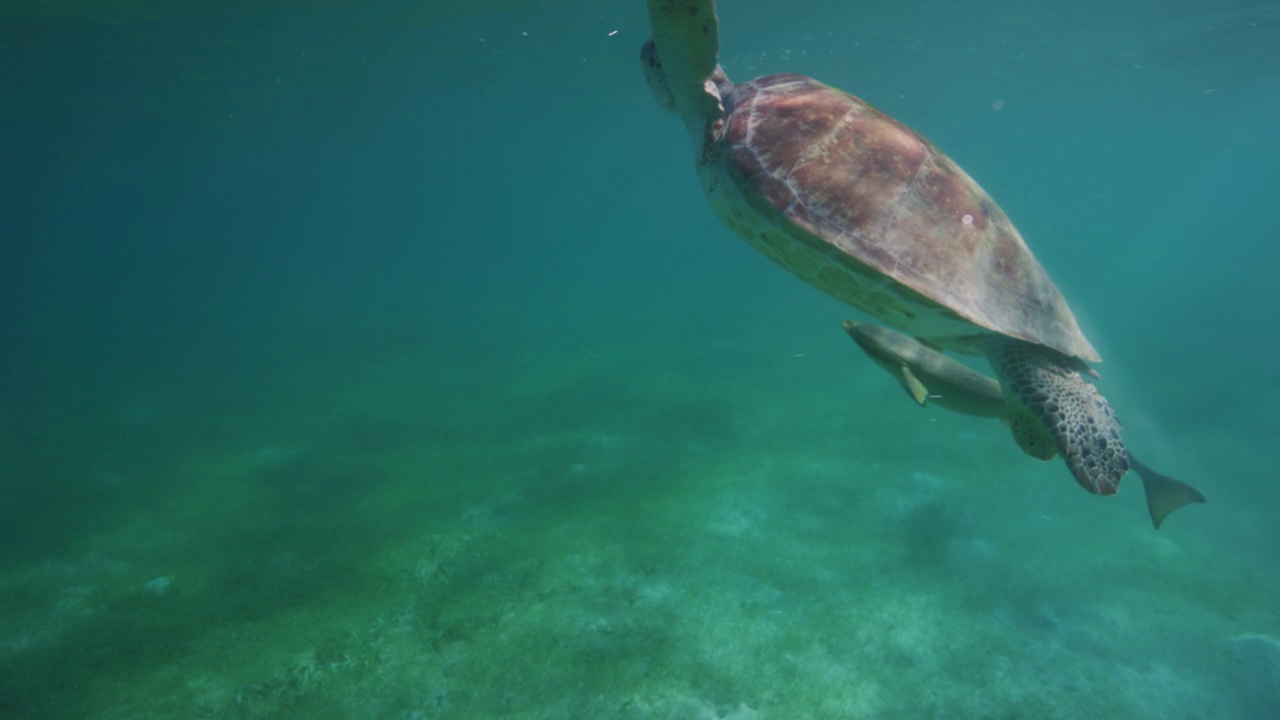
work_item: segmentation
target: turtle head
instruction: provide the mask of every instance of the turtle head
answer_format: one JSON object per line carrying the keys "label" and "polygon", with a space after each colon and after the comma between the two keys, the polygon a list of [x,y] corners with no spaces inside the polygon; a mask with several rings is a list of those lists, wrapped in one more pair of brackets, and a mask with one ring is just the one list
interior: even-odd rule
{"label": "turtle head", "polygon": [[658,56],[654,40],[650,39],[642,46],[640,56],[642,67],[648,87],[658,105],[668,112],[674,114],[679,114],[675,99]]}

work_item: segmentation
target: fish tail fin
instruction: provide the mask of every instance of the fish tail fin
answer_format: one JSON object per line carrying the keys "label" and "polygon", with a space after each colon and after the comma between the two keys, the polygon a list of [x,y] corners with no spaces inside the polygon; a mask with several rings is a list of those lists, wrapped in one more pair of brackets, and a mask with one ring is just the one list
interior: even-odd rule
{"label": "fish tail fin", "polygon": [[1143,484],[1150,515],[1155,527],[1159,528],[1165,517],[1177,509],[1189,504],[1206,502],[1205,498],[1199,491],[1187,484],[1156,472],[1129,454],[1130,464],[1137,472]]}

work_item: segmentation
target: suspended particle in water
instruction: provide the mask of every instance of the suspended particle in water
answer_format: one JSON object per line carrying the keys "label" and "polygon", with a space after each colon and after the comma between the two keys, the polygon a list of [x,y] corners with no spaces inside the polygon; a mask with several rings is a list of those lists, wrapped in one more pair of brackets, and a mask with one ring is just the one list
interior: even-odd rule
{"label": "suspended particle in water", "polygon": [[997,111],[1002,110],[1005,105],[1005,101],[1002,99],[996,99],[992,104],[993,109]]}
{"label": "suspended particle in water", "polygon": [[974,221],[974,217],[970,214],[965,214],[962,219],[963,224],[966,226],[972,226]]}

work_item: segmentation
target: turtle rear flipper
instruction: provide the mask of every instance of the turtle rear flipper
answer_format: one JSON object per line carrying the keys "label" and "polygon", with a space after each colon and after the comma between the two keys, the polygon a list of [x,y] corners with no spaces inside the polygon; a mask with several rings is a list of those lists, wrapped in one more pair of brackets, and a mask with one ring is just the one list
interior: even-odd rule
{"label": "turtle rear flipper", "polygon": [[[1078,483],[1092,494],[1110,495],[1116,492],[1121,479],[1129,468],[1129,457],[1120,435],[1121,425],[1104,397],[1053,350],[1010,339],[993,341],[988,348],[988,356],[999,378],[1008,402],[1017,403],[1044,426]],[[1018,415],[1012,412],[1010,421]]]}
{"label": "turtle rear flipper", "polygon": [[1147,503],[1151,518],[1157,530],[1167,515],[1179,508],[1189,504],[1206,502],[1205,497],[1199,491],[1187,484],[1156,472],[1130,454],[1129,462],[1136,471],[1143,483]]}
{"label": "turtle rear flipper", "polygon": [[1028,455],[1034,458],[1045,461],[1054,459],[1057,455],[1057,449],[1053,438],[1043,424],[1033,416],[1020,403],[1010,402],[1008,409],[1008,425],[1019,447]]}

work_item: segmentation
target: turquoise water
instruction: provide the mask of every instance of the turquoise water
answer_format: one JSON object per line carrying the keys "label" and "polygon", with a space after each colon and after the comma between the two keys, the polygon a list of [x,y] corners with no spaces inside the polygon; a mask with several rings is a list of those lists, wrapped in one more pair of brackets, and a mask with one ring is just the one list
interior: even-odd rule
{"label": "turquoise water", "polygon": [[1136,477],[1109,499],[1083,493],[1062,465],[1025,457],[999,424],[916,406],[840,330],[851,311],[773,266],[716,221],[699,190],[684,129],[648,96],[636,58],[649,22],[640,1],[410,3],[27,2],[0,7],[0,216],[0,359],[0,718],[733,718],[1280,718],[1280,485],[1277,481],[1276,189],[1280,186],[1280,2],[1224,2],[724,2],[722,62],[734,80],[777,71],[802,72],[855,93],[924,133],[975,176],[1012,217],[1104,356],[1100,386],[1126,424],[1126,442],[1149,464],[1209,496],[1152,530]]}

